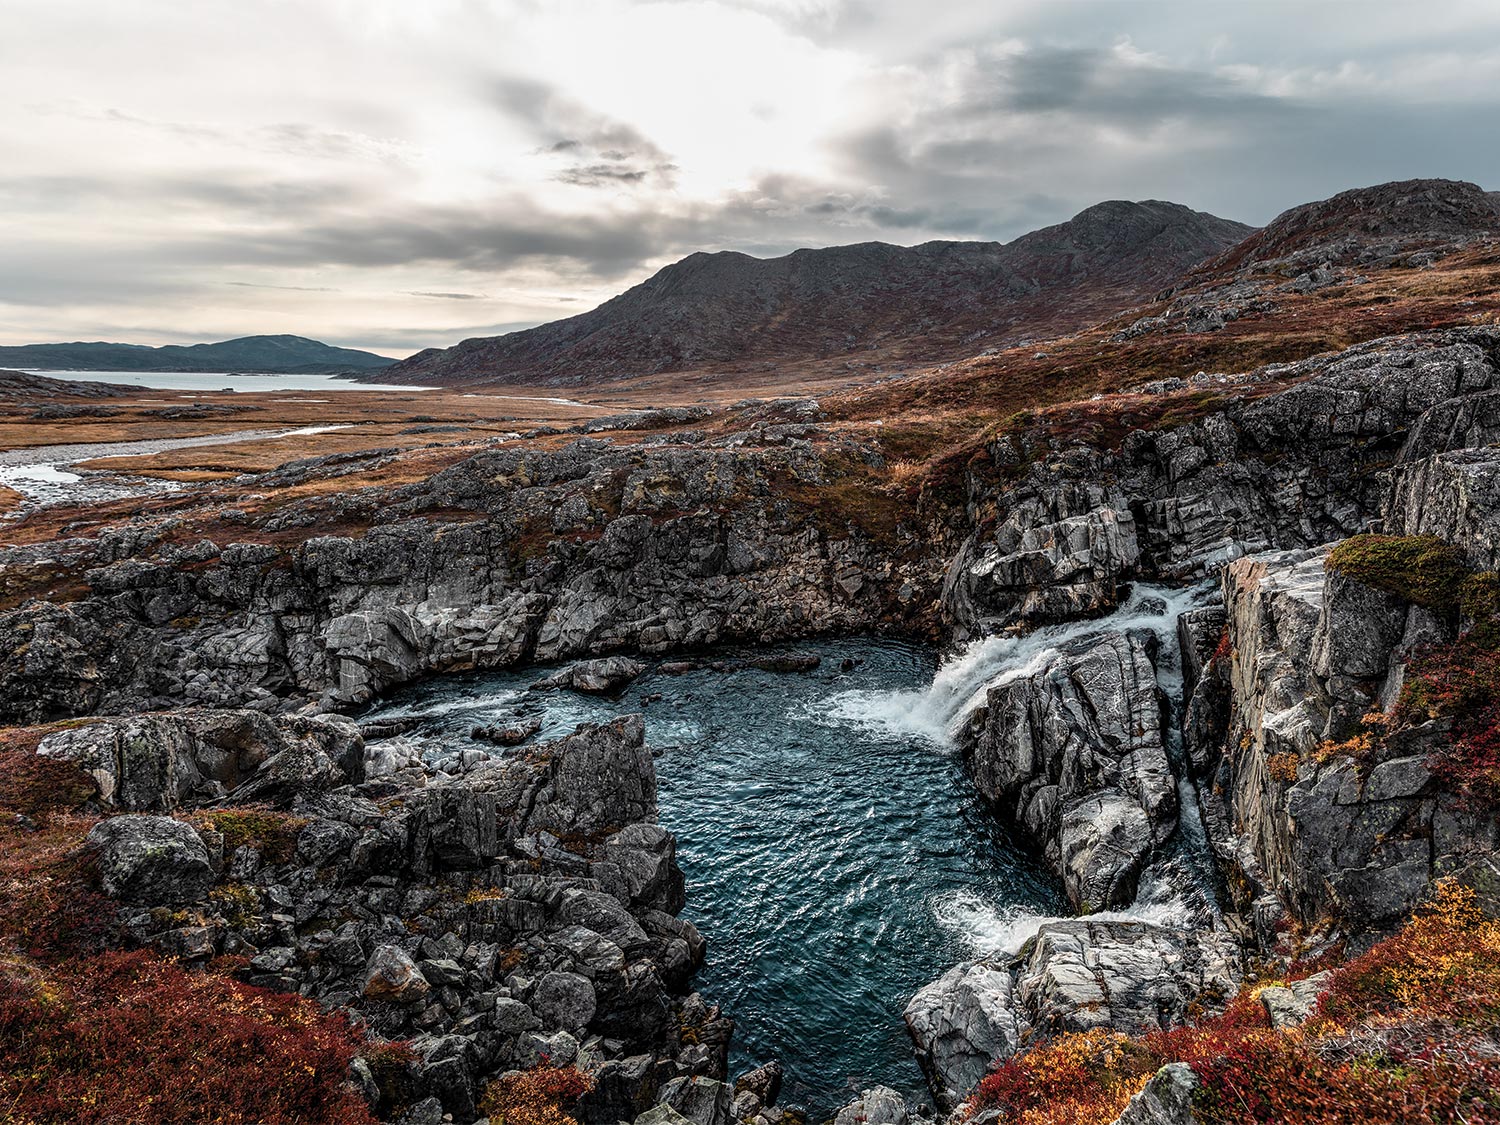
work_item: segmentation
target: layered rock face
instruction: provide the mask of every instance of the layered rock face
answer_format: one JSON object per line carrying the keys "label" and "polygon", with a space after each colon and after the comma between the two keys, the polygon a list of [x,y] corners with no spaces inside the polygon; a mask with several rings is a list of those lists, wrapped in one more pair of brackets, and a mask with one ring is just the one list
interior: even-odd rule
{"label": "layered rock face", "polygon": [[980,793],[1040,847],[1050,866],[1060,874],[1071,905],[1082,911],[1124,906],[1133,901],[1145,859],[1176,827],[1176,784],[1165,753],[1161,729],[1161,704],[1153,661],[1154,637],[1115,633],[1098,638],[1076,653],[1059,655],[1047,669],[991,688],[982,708],[973,713],[961,744]]}
{"label": "layered rock face", "polygon": [[1221,754],[1203,753],[1211,784],[1205,799],[1222,828],[1216,843],[1245,902],[1263,923],[1283,908],[1304,926],[1332,917],[1360,932],[1378,932],[1399,922],[1429,895],[1432,881],[1492,852],[1500,838],[1493,818],[1468,806],[1434,777],[1426,763],[1447,733],[1433,721],[1377,740],[1357,757],[1338,744],[1356,732],[1362,714],[1394,704],[1407,661],[1420,644],[1448,639],[1453,626],[1428,610],[1325,569],[1326,549],[1255,556],[1230,564],[1223,579],[1232,657],[1228,669],[1229,723]]}
{"label": "layered rock face", "polygon": [[[216,808],[186,820],[126,813],[101,822],[90,837],[107,893],[122,901],[122,922],[135,938],[192,961],[225,952],[249,958],[248,981],[353,1009],[381,1034],[410,1040],[416,1056],[403,1080],[408,1100],[431,1098],[456,1121],[474,1120],[476,1097],[488,1077],[542,1061],[576,1065],[594,1080],[582,1114],[588,1122],[631,1120],[658,1102],[684,1098],[682,1079],[692,1083],[693,1097],[729,1098],[723,1080],[730,1022],[687,989],[705,943],[691,924],[676,917],[684,896],[673,836],[656,824],[656,778],[639,717],[580,731],[522,755],[490,760],[465,773],[310,787],[281,802],[287,813]],[[355,1072],[376,1102],[388,1095],[358,1063]],[[259,835],[236,846],[249,824]]]}
{"label": "layered rock face", "polygon": [[[899,540],[880,545],[848,514],[817,522],[772,486],[773,479],[808,491],[830,486],[824,454],[769,423],[751,436],[770,448],[623,448],[586,438],[554,453],[499,451],[480,453],[422,482],[382,498],[381,523],[360,536],[310,536],[289,549],[263,542],[171,544],[171,520],[76,541],[4,551],[1,577],[62,565],[87,570],[91,595],[73,603],[32,602],[0,616],[0,713],[14,721],[189,704],[277,709],[316,697],[327,706],[348,706],[422,674],[631,649],[650,653],[733,640],[769,640],[829,631],[867,629],[929,609],[938,575],[933,559],[902,562]],[[272,538],[329,515],[291,508],[255,531]]]}
{"label": "layered rock face", "polygon": [[[960,628],[970,629],[1060,617],[1112,607],[1121,584],[1139,576],[1182,578],[1203,574],[1232,559],[1266,549],[1316,546],[1364,530],[1383,513],[1388,467],[1500,438],[1500,417],[1489,406],[1499,385],[1500,334],[1492,329],[1459,329],[1419,336],[1378,340],[1332,355],[1263,370],[1252,379],[1203,380],[1203,396],[1237,396],[1183,424],[1135,429],[1122,436],[1118,450],[1102,450],[1041,431],[1001,437],[990,449],[994,479],[973,481],[969,512],[978,527],[957,555],[944,583],[944,609]],[[1146,394],[1180,394],[1188,385],[1148,389]]]}

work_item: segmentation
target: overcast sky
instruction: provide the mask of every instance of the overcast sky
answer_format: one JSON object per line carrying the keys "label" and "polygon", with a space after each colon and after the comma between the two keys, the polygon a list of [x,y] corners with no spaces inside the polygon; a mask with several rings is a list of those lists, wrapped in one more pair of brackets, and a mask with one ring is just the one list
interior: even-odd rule
{"label": "overcast sky", "polygon": [[285,331],[396,354],[573,315],[692,250],[732,248],[758,254],[873,239],[1010,238],[1109,198],[1164,198],[1251,223],[1347,187],[1422,175],[1500,183],[1500,5],[1491,0],[1235,0],[120,0],[0,0],[0,343],[101,339],[160,344]]}

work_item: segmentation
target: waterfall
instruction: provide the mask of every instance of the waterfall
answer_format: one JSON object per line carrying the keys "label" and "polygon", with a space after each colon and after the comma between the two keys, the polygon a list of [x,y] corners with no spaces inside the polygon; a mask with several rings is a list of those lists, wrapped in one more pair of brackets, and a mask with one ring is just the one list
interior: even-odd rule
{"label": "waterfall", "polygon": [[[885,734],[894,732],[914,736],[949,750],[956,748],[956,737],[970,713],[984,702],[989,689],[1041,671],[1073,644],[1107,633],[1146,630],[1159,639],[1156,667],[1158,685],[1166,701],[1163,730],[1166,754],[1179,776],[1179,820],[1178,829],[1142,875],[1136,899],[1128,908],[1089,915],[1098,921],[1140,921],[1177,928],[1216,925],[1221,921],[1213,892],[1215,869],[1199,814],[1196,788],[1187,772],[1180,725],[1184,704],[1184,677],[1176,624],[1181,613],[1206,603],[1211,587],[1180,588],[1137,585],[1115,612],[1105,617],[1043,627],[1025,635],[991,636],[974,641],[943,663],[926,689],[900,692],[843,692],[830,699],[825,720]],[[957,933],[975,953],[1017,952],[1046,923],[1061,920],[1016,906],[995,906],[971,890],[958,890],[931,902],[932,913],[941,926]]]}
{"label": "waterfall", "polygon": [[[936,743],[951,746],[964,721],[992,688],[1039,672],[1073,643],[1110,632],[1148,630],[1157,633],[1163,653],[1176,653],[1176,621],[1179,614],[1202,603],[1208,589],[1137,585],[1117,610],[1108,616],[1041,627],[1024,635],[999,635],[977,639],[941,664],[927,689],[898,692],[847,691],[830,698],[826,717],[831,721],[882,731],[916,735]],[[1163,679],[1165,668],[1158,667],[1158,680],[1170,698],[1182,698],[1181,659],[1173,659],[1170,683]]]}

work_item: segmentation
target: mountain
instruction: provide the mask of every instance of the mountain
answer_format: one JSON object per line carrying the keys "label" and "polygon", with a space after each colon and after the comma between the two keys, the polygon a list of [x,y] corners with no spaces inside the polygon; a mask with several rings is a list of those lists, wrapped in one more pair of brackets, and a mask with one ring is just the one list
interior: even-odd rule
{"label": "mountain", "polygon": [[1478,238],[1500,235],[1500,193],[1488,192],[1471,182],[1437,179],[1419,179],[1388,183],[1346,191],[1329,198],[1290,209],[1234,247],[1206,263],[1195,273],[1207,276],[1225,275],[1247,269],[1294,272],[1324,264],[1341,265],[1390,264],[1392,259],[1417,253],[1454,250]]}
{"label": "mountain", "polygon": [[667,371],[815,361],[926,362],[968,355],[989,346],[1078,329],[1156,293],[1203,260],[1239,242],[1254,228],[1170,203],[1113,201],[1094,205],[1067,222],[1020,237],[1011,243],[935,241],[907,248],[877,242],[802,251],[764,260],[738,252],[694,253],[590,312],[527,330],[417,353],[388,375],[413,382],[581,384]]}
{"label": "mountain", "polygon": [[369,352],[336,347],[295,335],[256,335],[215,343],[158,347],[112,343],[66,343],[0,347],[0,366],[36,369],[163,372],[180,371],[232,371],[270,373],[312,373],[377,370],[389,367],[396,361]]}

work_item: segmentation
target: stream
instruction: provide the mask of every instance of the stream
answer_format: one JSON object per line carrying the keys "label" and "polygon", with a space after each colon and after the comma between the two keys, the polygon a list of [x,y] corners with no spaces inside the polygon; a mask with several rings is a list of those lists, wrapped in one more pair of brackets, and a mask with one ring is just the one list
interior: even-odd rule
{"label": "stream", "polygon": [[91,503],[176,490],[182,487],[178,482],[103,470],[72,470],[80,462],[110,457],[150,455],[167,451],[321,433],[346,428],[350,424],[335,424],[292,429],[250,430],[192,437],[115,442],[59,444],[0,450],[0,484],[22,494],[21,512],[54,503]]}
{"label": "stream", "polygon": [[[399,691],[371,714],[424,717],[413,736],[430,739],[433,757],[467,744],[472,727],[524,714],[543,720],[539,740],[567,734],[576,725],[641,711],[657,761],[661,822],[677,835],[691,919],[709,940],[708,961],[694,985],[737,1021],[730,1075],[777,1057],[787,1070],[783,1102],[829,1113],[860,1088],[882,1082],[917,1100],[928,1100],[900,1014],[913,993],[960,960],[1002,951],[1013,952],[1064,907],[1056,882],[980,803],[960,761],[951,733],[992,684],[1039,670],[1065,646],[1106,630],[1148,629],[1162,638],[1159,678],[1173,711],[1182,696],[1174,622],[1201,592],[1141,588],[1112,617],[978,641],[944,662],[929,648],[876,639],[846,639],[796,645],[795,651],[818,654],[822,663],[811,673],[699,670],[672,676],[651,669],[618,698],[529,690],[540,670],[470,673],[427,681]],[[1184,789],[1184,822],[1129,910],[1104,915],[1183,925],[1211,905],[1212,878],[1191,789]],[[714,650],[715,661],[792,651],[781,647]]]}

